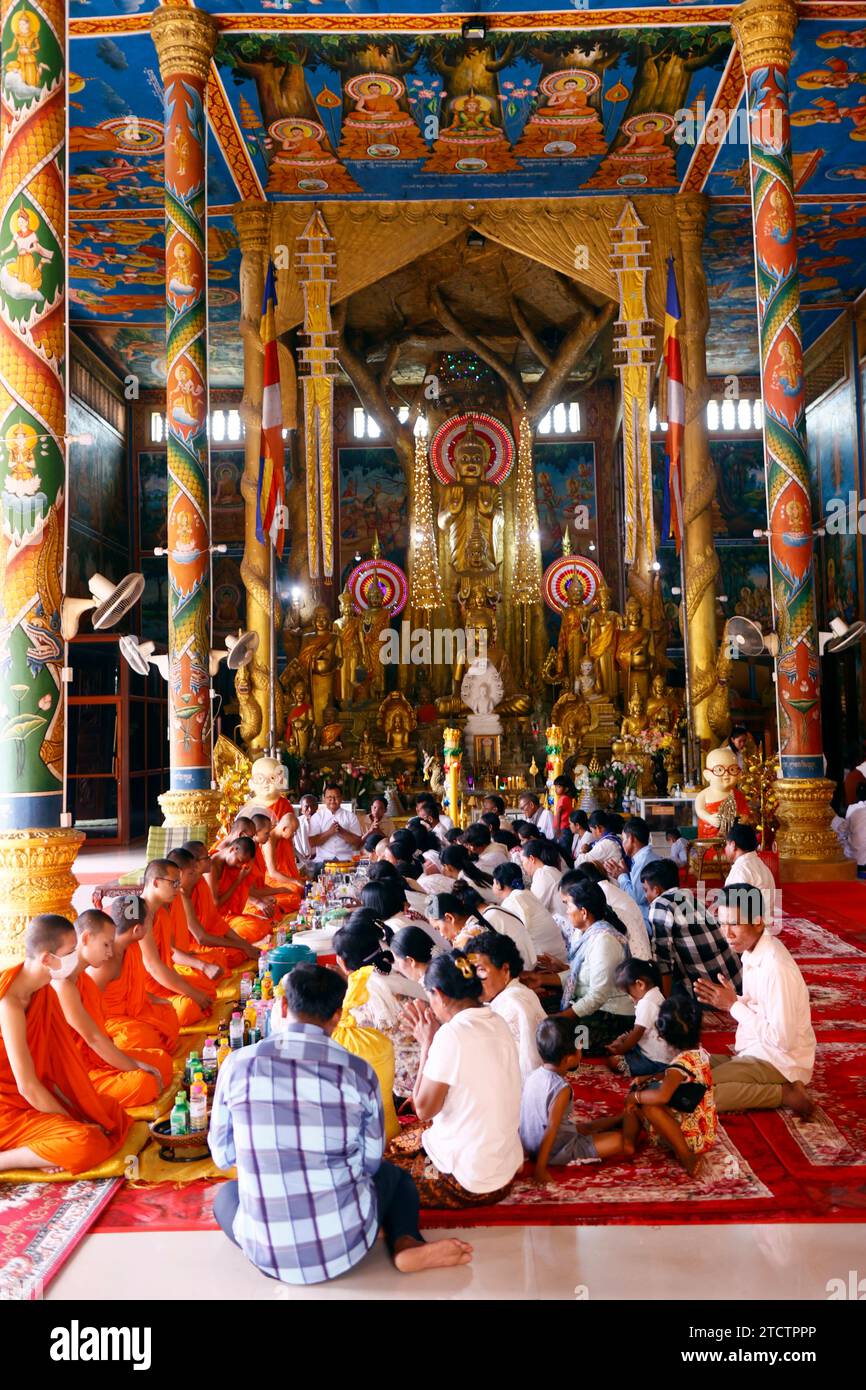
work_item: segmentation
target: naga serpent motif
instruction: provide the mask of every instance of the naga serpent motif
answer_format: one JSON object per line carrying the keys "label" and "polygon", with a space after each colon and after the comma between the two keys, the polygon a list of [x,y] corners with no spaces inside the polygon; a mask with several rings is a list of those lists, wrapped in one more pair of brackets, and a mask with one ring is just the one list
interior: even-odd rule
{"label": "naga serpent motif", "polygon": [[820,777],[823,771],[812,530],[805,429],[805,389],[799,307],[800,299],[791,155],[787,71],[773,64],[755,67],[748,75],[751,189],[755,235],[770,543],[771,581],[779,640],[777,679],[782,777]]}

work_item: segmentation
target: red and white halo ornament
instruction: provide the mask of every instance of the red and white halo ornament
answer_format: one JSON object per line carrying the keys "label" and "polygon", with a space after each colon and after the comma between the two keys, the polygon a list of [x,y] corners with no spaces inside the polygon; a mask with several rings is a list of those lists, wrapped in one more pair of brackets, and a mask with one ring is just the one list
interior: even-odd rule
{"label": "red and white halo ornament", "polygon": [[543,591],[545,603],[555,612],[563,612],[569,605],[568,588],[572,582],[577,582],[582,590],[582,602],[588,606],[594,601],[599,589],[605,582],[602,572],[594,562],[582,556],[569,555],[557,559],[545,570],[543,578]]}
{"label": "red and white halo ornament", "polygon": [[507,478],[513,465],[515,453],[514,440],[509,430],[501,421],[486,413],[468,413],[454,416],[444,422],[434,434],[430,447],[431,468],[439,481],[447,485],[456,482],[454,459],[455,449],[462,439],[471,420],[475,434],[489,446],[490,452],[485,481],[492,484],[499,484]]}
{"label": "red and white halo ornament", "polygon": [[370,558],[359,563],[349,574],[346,585],[356,613],[363,613],[369,609],[369,585],[378,582],[383,598],[383,605],[394,617],[402,611],[408,600],[408,579],[403,570],[397,565],[387,560]]}

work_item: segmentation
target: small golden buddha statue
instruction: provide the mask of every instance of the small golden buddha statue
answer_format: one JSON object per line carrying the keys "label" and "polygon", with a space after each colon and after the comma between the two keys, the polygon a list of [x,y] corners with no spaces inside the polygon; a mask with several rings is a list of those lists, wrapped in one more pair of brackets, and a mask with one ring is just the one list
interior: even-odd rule
{"label": "small golden buddha statue", "polygon": [[669,732],[673,729],[678,715],[678,711],[672,691],[668,688],[662,675],[657,673],[652,680],[650,694],[646,703],[647,726]]}
{"label": "small golden buddha statue", "polygon": [[379,707],[379,721],[384,732],[388,749],[393,752],[409,750],[410,746],[410,736],[416,725],[415,715],[406,697],[400,691],[394,691],[387,696]]}
{"label": "small golden buddha statue", "polygon": [[636,597],[630,597],[626,605],[623,626],[617,635],[615,659],[619,671],[622,691],[630,700],[633,693],[638,692],[644,700],[648,696],[652,662],[651,639],[649,631],[644,627],[642,605]]}

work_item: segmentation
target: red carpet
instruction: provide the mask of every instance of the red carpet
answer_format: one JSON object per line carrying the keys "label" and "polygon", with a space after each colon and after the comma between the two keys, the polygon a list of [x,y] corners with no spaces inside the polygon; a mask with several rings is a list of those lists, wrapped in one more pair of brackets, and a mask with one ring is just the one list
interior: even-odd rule
{"label": "red carpet", "polygon": [[[718,1143],[708,1156],[701,1181],[690,1179],[664,1151],[646,1145],[633,1161],[587,1164],[556,1170],[551,1186],[537,1187],[525,1171],[506,1200],[499,1205],[456,1212],[430,1211],[421,1215],[424,1228],[523,1225],[682,1224],[799,1221],[866,1221],[866,883],[785,888],[782,939],[801,965],[810,990],[819,1045],[812,1090],[820,1108],[816,1118],[806,1126],[786,1112],[757,1112],[725,1116]],[[175,1186],[123,1186],[94,1227],[101,1231],[214,1229],[211,1206],[216,1183],[200,1182]],[[588,1064],[573,1081],[579,1113],[588,1118],[619,1108],[627,1088],[624,1080]],[[704,1043],[712,1051],[726,1051],[735,1036],[729,1017],[713,1014],[706,1019]]]}
{"label": "red carpet", "polygon": [[0,1189],[0,1299],[32,1301],[41,1298],[46,1286],[86,1234],[121,1183],[121,1179],[104,1179],[97,1181],[79,1181],[66,1184],[30,1183],[3,1185]]}

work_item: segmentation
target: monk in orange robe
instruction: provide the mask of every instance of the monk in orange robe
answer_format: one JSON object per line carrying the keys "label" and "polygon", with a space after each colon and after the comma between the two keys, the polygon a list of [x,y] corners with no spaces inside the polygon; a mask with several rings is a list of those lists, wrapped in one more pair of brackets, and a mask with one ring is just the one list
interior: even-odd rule
{"label": "monk in orange robe", "polygon": [[132,1123],[115,1101],[96,1092],[82,1064],[55,992],[47,986],[55,979],[67,978],[78,966],[75,930],[66,919],[52,914],[34,917],[25,934],[25,962],[0,972],[0,1171],[27,1170],[80,1173],[99,1166],[121,1150]]}
{"label": "monk in orange robe", "polygon": [[172,917],[171,908],[180,886],[180,876],[177,867],[169,860],[154,860],[146,868],[142,896],[151,917],[149,929],[141,943],[142,954],[148,974],[148,989],[167,994],[182,1027],[196,1024],[208,1016],[213,1006],[216,990],[207,974],[219,972],[219,968],[205,961],[201,971],[190,965],[182,948],[175,948],[174,934],[177,914]]}
{"label": "monk in orange robe", "polygon": [[217,909],[210,881],[213,865],[204,843],[200,841],[188,841],[181,847],[196,860],[198,867],[198,879],[192,891],[192,902],[197,917],[209,937],[219,939],[223,948],[227,965],[233,967],[246,961],[257,962],[261,951],[256,946],[246,941],[235,932],[226,918]]}
{"label": "monk in orange robe", "polygon": [[52,982],[66,1020],[75,1035],[75,1047],[95,1089],[101,1094],[109,1096],[125,1109],[151,1104],[168,1084],[173,1074],[173,1060],[163,1049],[144,1049],[128,1054],[119,1049],[108,1034],[100,989],[87,973],[87,966],[104,964],[113,954],[114,924],[105,913],[91,910],[80,915],[75,923],[79,969],[65,980]]}
{"label": "monk in orange robe", "polygon": [[269,920],[276,915],[276,906],[271,900],[259,897],[257,890],[262,881],[262,872],[255,862],[256,844],[251,837],[241,836],[236,839],[226,840],[211,854],[214,896],[217,910],[228,920],[233,931],[246,941],[257,942],[269,934]]}
{"label": "monk in orange robe", "polygon": [[115,926],[114,952],[111,958],[100,967],[88,967],[88,973],[102,993],[102,1006],[109,1034],[121,1050],[158,1047],[173,1053],[179,1038],[179,1020],[168,998],[148,992],[148,979],[140,944],[149,930],[150,917],[144,900],[135,893],[110,899],[109,913]]}
{"label": "monk in orange robe", "polygon": [[[225,971],[250,959],[248,945],[242,941],[243,950],[226,947],[222,936],[209,933],[196,904],[196,891],[202,882],[203,870],[196,855],[181,848],[171,850],[167,857],[178,868],[180,875],[180,889],[171,910],[177,917],[175,932],[175,944],[182,946],[196,962],[210,962]],[[198,902],[207,907],[207,901],[199,895]]]}

